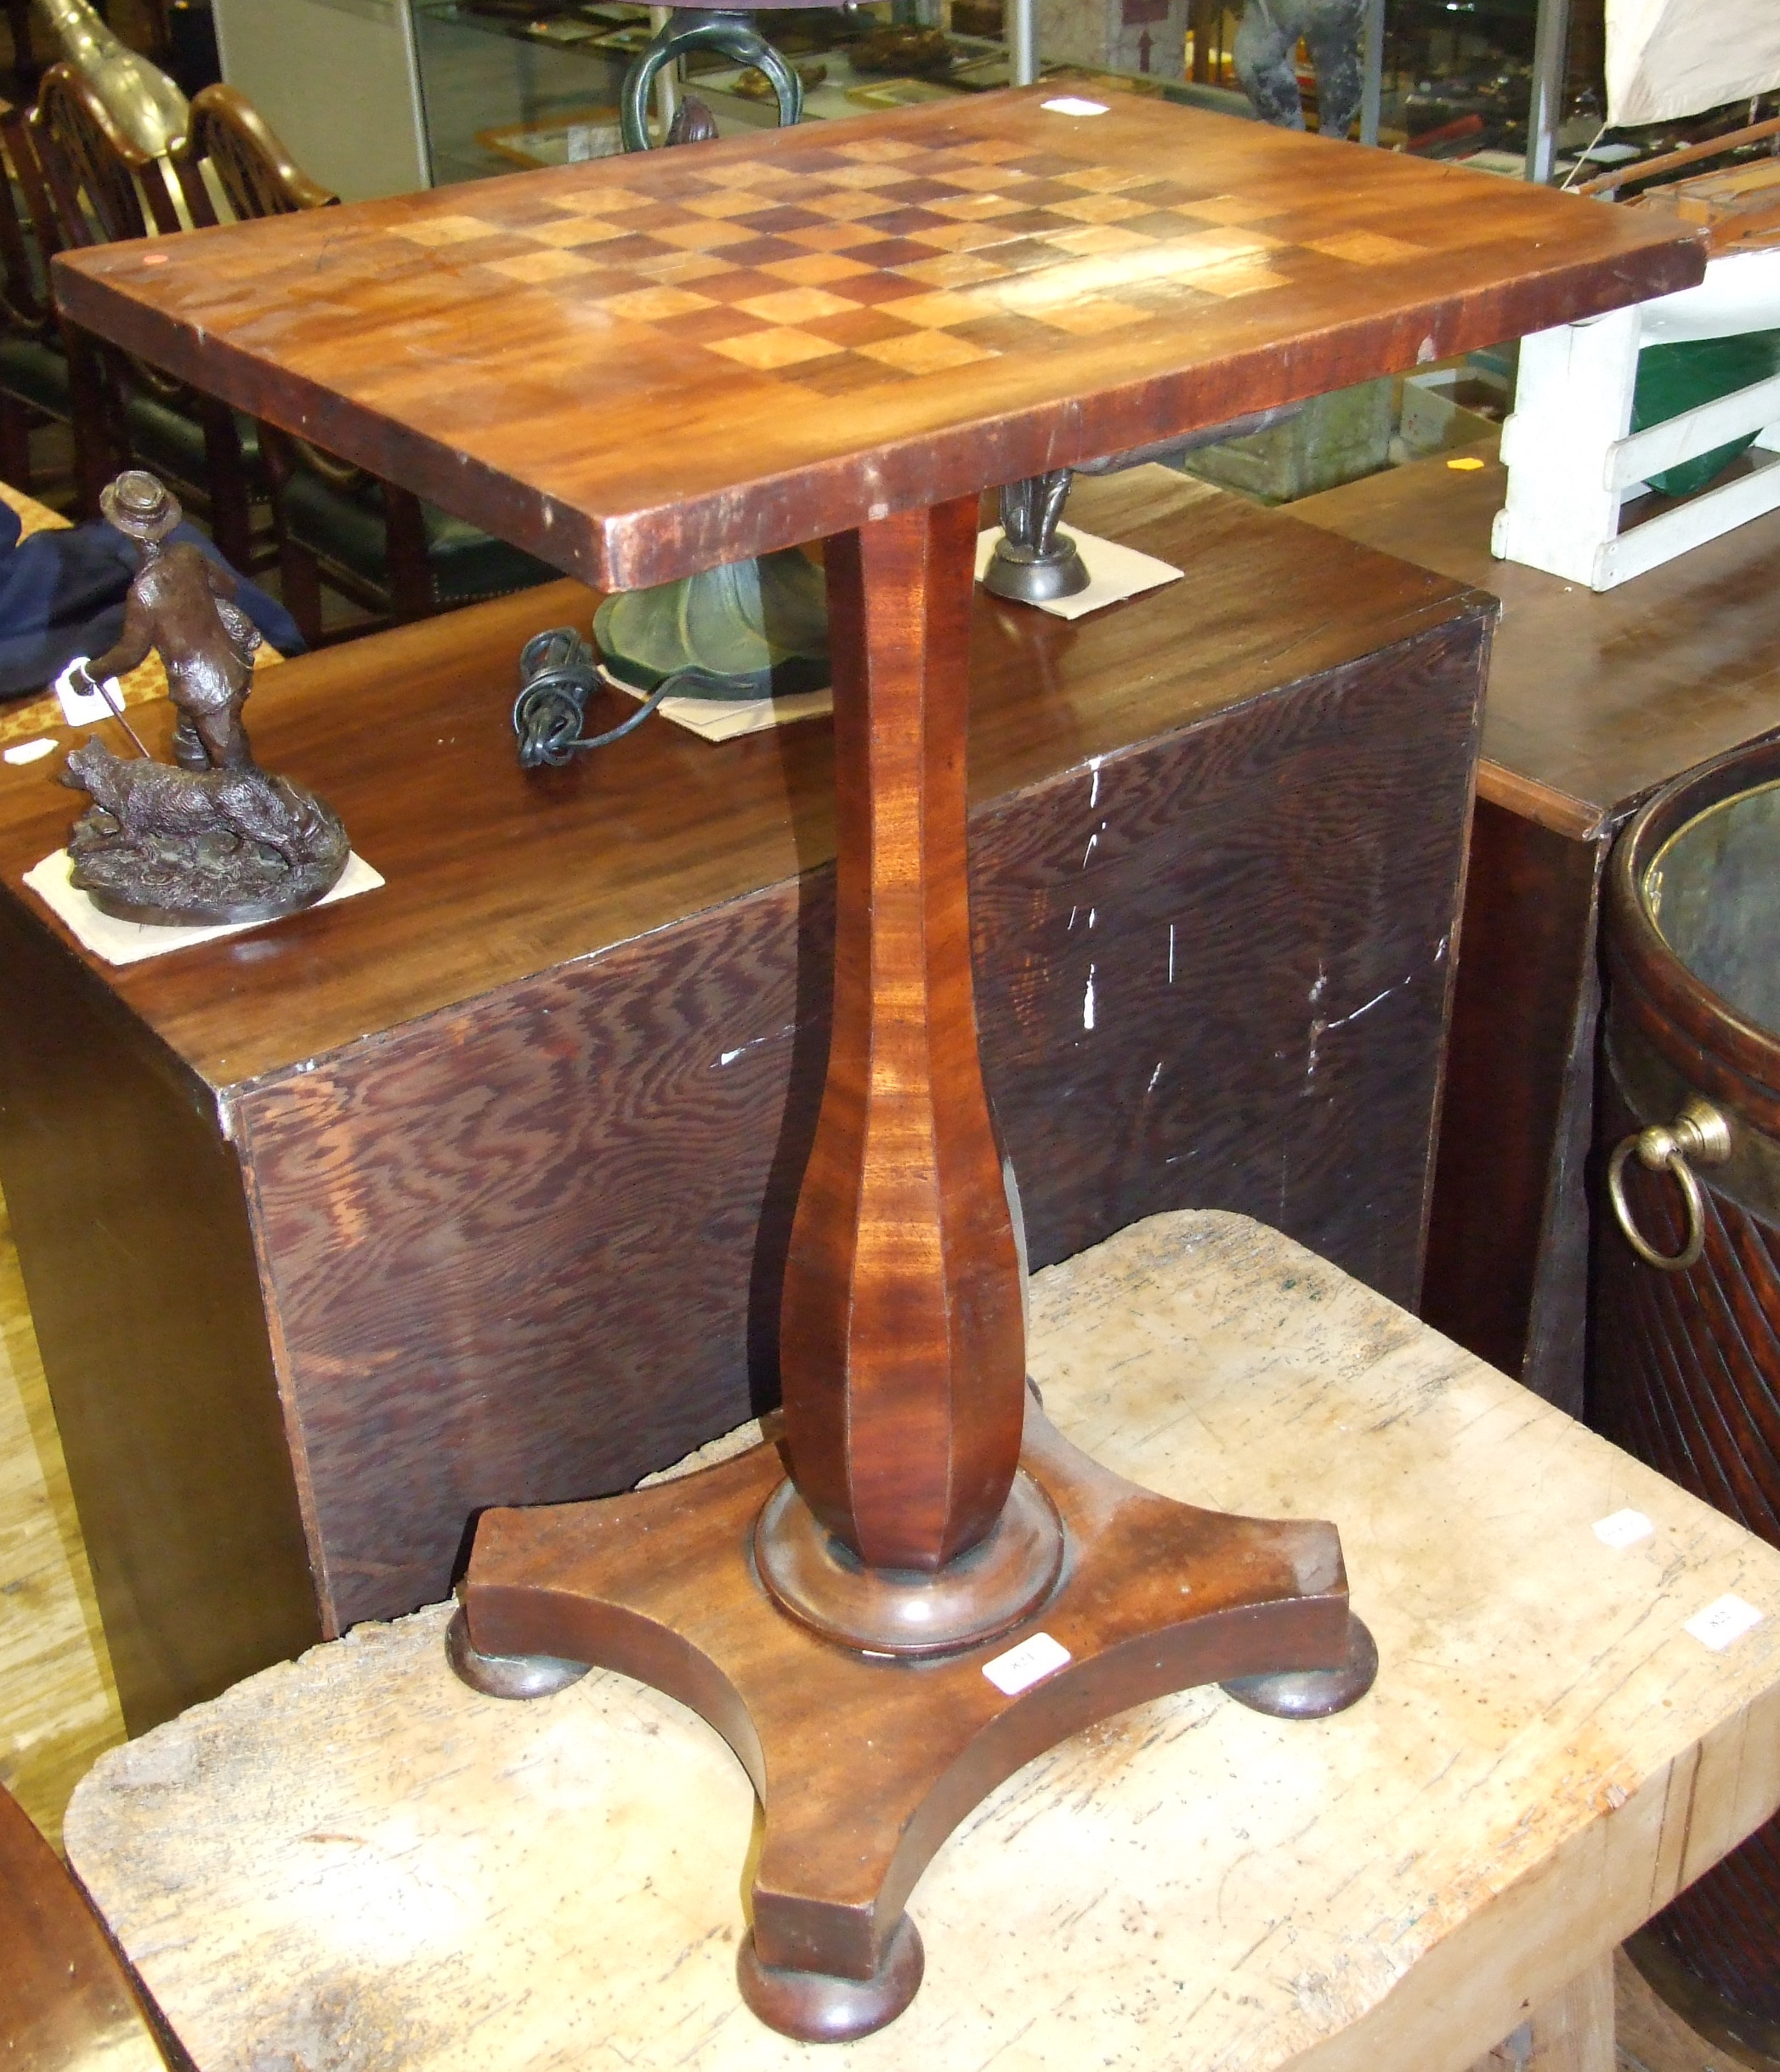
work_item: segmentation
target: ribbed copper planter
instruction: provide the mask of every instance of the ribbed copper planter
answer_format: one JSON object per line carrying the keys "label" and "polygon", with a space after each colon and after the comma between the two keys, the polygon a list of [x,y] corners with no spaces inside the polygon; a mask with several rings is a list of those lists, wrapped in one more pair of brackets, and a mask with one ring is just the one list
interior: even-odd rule
{"label": "ribbed copper planter", "polygon": [[[1771,1542],[1780,1546],[1780,743],[1735,752],[1673,785],[1642,810],[1618,845],[1609,880],[1607,1065],[1602,1122],[1624,1201],[1616,1206],[1604,1188],[1596,1257],[1590,1416],[1599,1430]],[[1700,2028],[1780,2058],[1780,1819],[1771,1822],[1659,1915],[1644,1939],[1646,1975]]]}

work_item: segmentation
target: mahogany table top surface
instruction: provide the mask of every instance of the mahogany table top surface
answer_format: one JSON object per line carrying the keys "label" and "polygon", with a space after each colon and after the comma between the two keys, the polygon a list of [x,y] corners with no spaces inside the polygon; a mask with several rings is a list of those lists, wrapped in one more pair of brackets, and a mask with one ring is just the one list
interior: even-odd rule
{"label": "mahogany table top surface", "polygon": [[1482,174],[1131,96],[1090,103],[1036,88],[547,171],[69,254],[57,261],[60,303],[69,319],[608,588],[635,588],[1688,286],[1703,277],[1703,247],[1686,227]]}

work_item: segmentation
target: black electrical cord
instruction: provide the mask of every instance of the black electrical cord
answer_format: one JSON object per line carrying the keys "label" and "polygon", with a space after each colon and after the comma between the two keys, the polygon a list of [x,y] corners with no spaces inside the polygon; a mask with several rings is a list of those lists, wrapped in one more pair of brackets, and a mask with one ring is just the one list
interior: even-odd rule
{"label": "black electrical cord", "polygon": [[669,676],[616,727],[587,737],[581,734],[588,698],[602,685],[590,645],[573,627],[558,627],[534,636],[521,652],[522,687],[513,707],[513,721],[522,768],[565,767],[577,752],[610,745],[639,727],[673,690],[676,679]]}

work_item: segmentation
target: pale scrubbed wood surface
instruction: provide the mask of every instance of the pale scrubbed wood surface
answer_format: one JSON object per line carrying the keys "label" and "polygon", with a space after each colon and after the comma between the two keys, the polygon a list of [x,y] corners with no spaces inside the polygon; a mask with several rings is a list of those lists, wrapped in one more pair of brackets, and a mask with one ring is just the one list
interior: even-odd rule
{"label": "pale scrubbed wood surface", "polygon": [[[819,2062],[860,2072],[1086,2072],[1086,2068],[1457,2072],[1558,1991],[1780,1802],[1780,1556],[1301,1249],[1239,1217],[1183,1214],[1145,1222],[1035,1281],[1032,1369],[1059,1424],[1112,1467],[1177,1496],[1261,1513],[1335,1517],[1385,1668],[1375,1694],[1346,1717],[1312,1726],[1269,1722],[1205,1689],[1143,1707],[1031,1764],[967,1820],[915,1892],[928,1983],[901,2022]],[[441,1660],[442,1608],[315,1650],[106,1757],[77,1792],[66,1828],[71,1857],[206,2072],[679,2067],[756,2072],[812,2061],[741,2010],[731,1973],[752,1798],[717,1737],[671,1702],[606,1673],[530,1707],[479,1699],[453,1683]],[[1765,1623],[1720,1656],[1682,1632],[1683,1621],[1728,1590],[1763,1609]],[[1654,1519],[1654,1538],[1614,1553],[1590,1528],[1626,1505]]]}

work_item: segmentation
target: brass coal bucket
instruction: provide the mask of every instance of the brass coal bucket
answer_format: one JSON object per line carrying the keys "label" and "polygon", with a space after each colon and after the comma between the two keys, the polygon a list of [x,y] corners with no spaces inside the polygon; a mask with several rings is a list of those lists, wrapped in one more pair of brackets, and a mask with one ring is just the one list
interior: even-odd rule
{"label": "brass coal bucket", "polygon": [[[1780,742],[1737,750],[1673,784],[1641,809],[1618,844],[1611,866],[1606,932],[1609,979],[1603,1117],[1605,1214],[1598,1218],[1590,1380],[1590,1421],[1608,1437],[1771,1543],[1780,1546]],[[1630,1947],[1644,1974],[1703,2035],[1780,2065],[1780,1819],[1777,1818],[1675,1900]]]}

